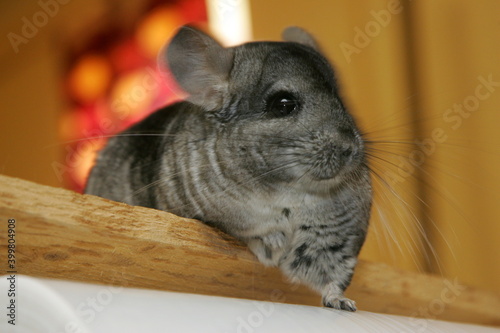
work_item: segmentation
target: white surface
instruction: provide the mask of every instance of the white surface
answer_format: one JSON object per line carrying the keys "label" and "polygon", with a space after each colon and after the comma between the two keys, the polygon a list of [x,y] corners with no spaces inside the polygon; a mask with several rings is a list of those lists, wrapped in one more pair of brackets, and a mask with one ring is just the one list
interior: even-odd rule
{"label": "white surface", "polygon": [[[15,278],[15,288],[11,289],[14,293],[15,305],[15,318],[14,318],[15,327],[7,322],[12,319],[6,314],[10,312],[7,308],[10,303],[11,297],[8,297],[8,292],[10,288],[10,281],[7,279],[10,275],[0,277],[0,300],[1,308],[5,310],[0,318],[0,332],[4,333],[11,332],[21,333],[56,332],[77,332],[74,330],[66,330],[65,327],[71,328],[74,326],[80,328],[79,333],[87,333],[92,331],[87,330],[81,319],[77,315],[71,305],[64,297],[47,286],[46,281],[18,275]],[[75,285],[71,286],[67,285],[73,289],[77,287]]]}
{"label": "white surface", "polygon": [[[472,332],[477,333],[500,332],[500,329],[428,320],[376,314],[360,311],[352,313],[308,306],[303,306],[187,294],[127,288],[111,287],[54,280],[37,279],[17,275],[17,318],[15,327],[8,324],[4,313],[0,318],[0,332],[62,333],[113,332],[127,333],[132,332],[233,332],[237,333],[270,332],[338,332],[403,333]],[[0,281],[0,304],[8,304],[7,294],[8,282],[4,275]]]}

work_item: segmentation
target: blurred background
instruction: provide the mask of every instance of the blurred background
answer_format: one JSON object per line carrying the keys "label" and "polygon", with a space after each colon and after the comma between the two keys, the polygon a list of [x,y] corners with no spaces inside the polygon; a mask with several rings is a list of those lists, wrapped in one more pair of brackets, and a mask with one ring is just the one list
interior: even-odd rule
{"label": "blurred background", "polygon": [[290,25],[301,26],[315,35],[325,54],[334,64],[346,103],[357,119],[366,136],[375,189],[375,199],[371,229],[360,257],[409,270],[433,273],[471,285],[500,292],[500,176],[498,172],[500,159],[500,2],[493,0],[472,1],[458,0],[413,1],[409,0],[326,1],[165,0],[35,0],[0,2],[0,26],[3,42],[0,46],[0,173],[48,185],[81,191],[97,150],[113,135],[161,106],[185,97],[168,74],[161,74],[156,67],[156,54],[181,24],[192,23],[210,32],[228,46],[252,40],[279,40],[282,29]]}

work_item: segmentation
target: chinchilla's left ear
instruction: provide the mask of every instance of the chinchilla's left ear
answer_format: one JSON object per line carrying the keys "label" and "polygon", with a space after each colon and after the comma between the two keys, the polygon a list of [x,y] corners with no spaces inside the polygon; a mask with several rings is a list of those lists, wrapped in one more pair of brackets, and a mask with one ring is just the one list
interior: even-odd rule
{"label": "chinchilla's left ear", "polygon": [[314,37],[309,33],[303,29],[296,26],[292,26],[285,29],[282,33],[282,38],[286,41],[299,43],[310,47],[314,49],[319,52],[321,51]]}
{"label": "chinchilla's left ear", "polygon": [[191,95],[187,99],[208,111],[212,111],[218,109],[222,106],[224,97],[228,94],[229,76],[233,61],[233,53],[231,49],[227,49],[220,45],[216,40],[202,32],[190,26],[183,26],[175,35],[166,48],[160,56],[159,61],[160,65],[167,65],[170,70],[181,87]]}

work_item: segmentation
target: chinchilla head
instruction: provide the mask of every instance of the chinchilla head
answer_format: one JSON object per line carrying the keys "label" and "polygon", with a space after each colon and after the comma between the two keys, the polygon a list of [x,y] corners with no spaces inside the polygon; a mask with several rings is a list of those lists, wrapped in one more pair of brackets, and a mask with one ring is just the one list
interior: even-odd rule
{"label": "chinchilla head", "polygon": [[218,137],[219,156],[224,156],[239,168],[268,184],[286,183],[311,189],[327,188],[365,172],[363,140],[353,120],[340,99],[333,71],[329,63],[321,54],[313,37],[300,28],[292,27],[285,30],[283,34],[284,42],[253,42],[226,49],[209,36],[191,27],[182,27],[170,42],[162,59],[168,66],[182,88],[190,94],[188,100],[200,107],[200,112],[205,112],[207,121],[216,129]]}

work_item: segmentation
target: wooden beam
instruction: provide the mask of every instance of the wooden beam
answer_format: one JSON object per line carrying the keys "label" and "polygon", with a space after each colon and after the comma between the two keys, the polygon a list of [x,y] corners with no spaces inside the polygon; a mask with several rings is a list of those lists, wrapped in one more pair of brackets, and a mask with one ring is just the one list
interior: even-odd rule
{"label": "wooden beam", "polygon": [[[83,195],[59,188],[54,188],[0,175],[0,254],[0,266],[6,272],[7,258],[7,218],[16,219],[17,269],[18,274],[78,281],[202,294],[311,305],[320,305],[320,297],[305,287],[289,284],[277,269],[263,267],[244,245],[229,236],[198,221],[178,217],[162,211],[127,205],[88,195]],[[356,300],[360,309],[375,312],[500,326],[500,295],[461,285],[459,282],[395,269],[383,264],[360,261],[347,296]]]}

